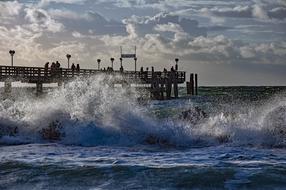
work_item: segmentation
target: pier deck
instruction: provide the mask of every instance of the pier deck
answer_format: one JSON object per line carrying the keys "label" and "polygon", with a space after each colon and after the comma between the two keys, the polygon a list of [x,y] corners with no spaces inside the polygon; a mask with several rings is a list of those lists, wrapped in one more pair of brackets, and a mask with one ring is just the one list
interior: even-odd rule
{"label": "pier deck", "polygon": [[[70,69],[65,68],[61,68],[57,70],[52,71],[50,68],[46,69],[42,67],[33,67],[11,66],[0,66],[0,81],[4,82],[8,80],[12,82],[16,82],[19,81],[25,83],[53,83],[64,82],[72,79],[78,76],[86,77],[101,74],[105,74],[122,75],[124,80],[128,80],[129,83],[133,83],[150,84],[154,81],[154,78],[158,78],[163,80],[165,79],[169,79],[172,75],[170,71],[166,72],[154,71],[155,72],[150,71],[146,71],[142,72],[138,71],[137,72],[133,71],[124,71],[122,72],[118,70],[112,71],[108,71],[89,69],[81,69],[78,71]],[[175,71],[175,77],[178,84],[184,83],[186,78],[186,73],[182,71]]]}
{"label": "pier deck", "polygon": [[[118,70],[112,71],[89,69],[83,69],[75,70],[64,68],[59,68],[55,69],[40,67],[7,66],[0,65],[0,82],[5,82],[5,92],[11,92],[12,82],[32,83],[36,84],[37,93],[41,93],[43,89],[43,84],[48,83],[57,83],[60,85],[73,79],[76,77],[86,77],[103,74],[110,75],[117,75],[122,76],[113,81],[113,84],[117,84],[128,85],[135,84],[144,87],[148,86],[152,98],[160,100],[161,99],[170,99],[173,91],[174,98],[178,98],[178,84],[186,83],[186,72],[182,71],[146,71],[140,72],[142,71],[120,71]],[[191,78],[191,82],[187,83],[187,87],[190,91],[194,92],[194,82]]]}

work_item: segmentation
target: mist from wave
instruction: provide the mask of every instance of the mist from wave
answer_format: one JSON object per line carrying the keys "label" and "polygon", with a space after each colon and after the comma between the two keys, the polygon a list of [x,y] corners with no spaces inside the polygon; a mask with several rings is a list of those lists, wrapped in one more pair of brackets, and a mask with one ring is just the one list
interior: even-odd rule
{"label": "mist from wave", "polygon": [[[213,109],[212,105],[206,107],[209,116],[195,123],[190,120],[180,118],[181,108],[176,110],[173,117],[163,118],[157,118],[150,110],[154,105],[152,101],[147,105],[140,105],[137,100],[142,95],[132,88],[112,87],[112,83],[116,78],[109,76],[95,76],[88,78],[79,78],[66,84],[65,87],[51,91],[45,96],[40,98],[36,98],[28,94],[19,97],[15,96],[9,99],[5,99],[0,102],[0,143],[5,144],[40,143],[47,142],[41,133],[42,130],[48,128],[53,122],[57,122],[60,126],[62,136],[58,142],[64,144],[87,146],[108,145],[117,146],[130,146],[140,144],[150,144],[148,139],[155,138],[155,144],[170,146],[181,146],[185,147],[194,146],[212,146],[222,144],[233,146],[252,146],[285,147],[286,143],[286,98],[284,93],[278,95],[260,105],[252,105],[242,106],[238,104],[232,105],[226,109],[218,110],[213,112],[209,111]],[[196,106],[190,100],[178,100],[180,104],[187,105],[182,109],[191,109]],[[174,101],[166,101],[162,103],[165,107]],[[11,129],[16,129],[15,133],[11,134]]]}

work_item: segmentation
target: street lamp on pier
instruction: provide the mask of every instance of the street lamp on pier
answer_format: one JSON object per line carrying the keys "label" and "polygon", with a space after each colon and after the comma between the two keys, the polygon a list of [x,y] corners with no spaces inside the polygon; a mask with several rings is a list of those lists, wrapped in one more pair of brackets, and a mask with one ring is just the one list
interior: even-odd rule
{"label": "street lamp on pier", "polygon": [[14,63],[13,57],[15,53],[15,50],[10,50],[9,53],[11,56],[11,66],[13,66],[13,61]]}
{"label": "street lamp on pier", "polygon": [[70,61],[71,55],[69,54],[66,55],[68,62],[68,70],[70,67]]}
{"label": "street lamp on pier", "polygon": [[137,71],[137,57],[134,57],[135,65],[135,74]]}
{"label": "street lamp on pier", "polygon": [[100,70],[100,67],[101,59],[97,59],[98,66],[98,70]]}
{"label": "street lamp on pier", "polygon": [[122,68],[122,65],[123,59],[124,58],[120,57],[120,68]]}
{"label": "street lamp on pier", "polygon": [[176,65],[175,66],[175,70],[178,71],[178,66],[179,58],[175,58]]}
{"label": "street lamp on pier", "polygon": [[111,62],[111,66],[113,70],[113,64],[115,59],[114,58],[110,58]]}

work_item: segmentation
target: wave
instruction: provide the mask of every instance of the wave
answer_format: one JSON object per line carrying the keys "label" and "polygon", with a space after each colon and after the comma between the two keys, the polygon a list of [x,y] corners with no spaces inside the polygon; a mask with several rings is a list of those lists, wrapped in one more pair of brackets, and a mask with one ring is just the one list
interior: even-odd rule
{"label": "wave", "polygon": [[[147,106],[140,105],[137,100],[143,94],[140,94],[132,88],[124,87],[114,88],[112,84],[118,78],[109,76],[96,76],[88,78],[79,78],[66,84],[65,87],[50,91],[44,97],[36,98],[30,95],[5,99],[0,102],[0,144],[40,143],[50,141],[50,140],[65,144],[80,145],[85,146],[108,145],[128,146],[139,144],[153,144],[165,146],[209,146],[223,144],[238,146],[245,145],[286,147],[286,99],[280,96],[261,106],[249,106],[240,111],[234,107],[229,110],[225,110],[211,114],[207,117],[195,122],[178,118],[173,119],[167,118],[163,119],[159,119],[151,115]],[[56,133],[56,138],[50,138],[49,133]],[[190,108],[193,111],[197,110]]]}

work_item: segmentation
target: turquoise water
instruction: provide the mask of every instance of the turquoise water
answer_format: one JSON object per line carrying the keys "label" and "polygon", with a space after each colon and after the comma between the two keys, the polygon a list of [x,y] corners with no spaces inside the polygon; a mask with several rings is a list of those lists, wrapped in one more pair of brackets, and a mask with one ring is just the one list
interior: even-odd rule
{"label": "turquoise water", "polygon": [[[51,90],[43,97],[35,97],[25,89],[13,93],[12,97],[0,101],[0,189],[286,189],[286,87],[201,87],[199,91],[200,95],[190,99],[182,98],[178,100],[162,101],[150,101],[143,105],[137,102],[138,94],[129,89],[112,89],[103,83],[102,78],[93,78],[86,81],[80,80],[73,81],[63,89]],[[43,137],[41,131],[49,127],[55,121],[59,123],[60,139],[49,140]],[[195,107],[205,112],[206,116],[195,121],[191,119],[196,116]],[[191,110],[195,115],[187,119],[182,119],[181,112]]]}

